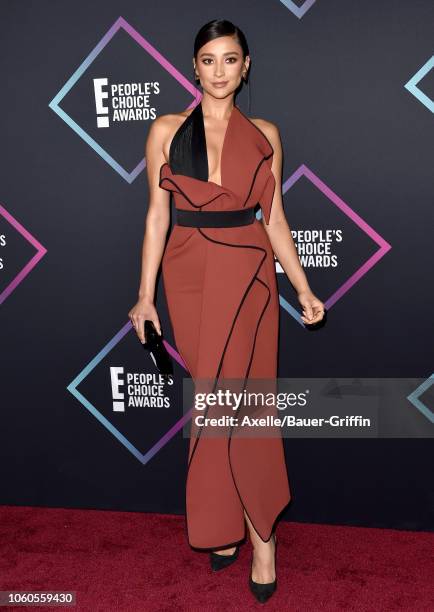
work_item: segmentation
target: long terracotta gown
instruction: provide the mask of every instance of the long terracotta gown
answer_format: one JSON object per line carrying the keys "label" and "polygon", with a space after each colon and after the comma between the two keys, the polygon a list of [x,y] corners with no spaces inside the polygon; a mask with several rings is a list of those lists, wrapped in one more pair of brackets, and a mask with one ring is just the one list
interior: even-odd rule
{"label": "long terracotta gown", "polygon": [[[162,260],[163,283],[176,346],[193,380],[204,378],[225,379],[277,378],[279,305],[274,258],[270,242],[261,222],[256,217],[252,224],[236,227],[188,227],[174,224]],[[245,535],[244,509],[261,538],[266,542],[270,537],[275,520],[291,498],[281,435],[257,438],[237,436],[208,437],[193,431],[192,425],[186,486],[186,521],[188,542],[196,548],[218,548],[241,541]],[[263,133],[237,106],[233,106],[225,134],[221,155],[221,185],[208,180],[208,159],[202,106],[200,102],[183,122],[171,142],[169,162],[160,167],[160,187],[172,192],[176,209],[212,211],[238,210],[259,204],[268,225],[276,182],[272,170],[273,148]]]}

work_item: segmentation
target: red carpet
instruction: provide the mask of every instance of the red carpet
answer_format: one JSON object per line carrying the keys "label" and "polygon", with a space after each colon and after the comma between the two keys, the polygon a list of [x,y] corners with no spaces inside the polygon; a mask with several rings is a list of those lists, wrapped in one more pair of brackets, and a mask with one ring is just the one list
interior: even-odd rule
{"label": "red carpet", "polygon": [[[434,534],[430,533],[280,522],[277,531],[279,540],[277,558],[278,590],[264,606],[256,602],[248,589],[247,580],[251,555],[250,542],[245,543],[235,564],[216,574],[209,569],[207,553],[193,551],[185,540],[184,517],[130,512],[58,509],[0,506],[0,590],[76,590],[78,604],[70,609],[92,612],[123,611],[127,612],[182,611],[282,610],[306,612],[327,611],[363,611],[376,612],[402,610],[415,612],[434,611]],[[1,608],[1,610],[48,610],[54,607]]]}

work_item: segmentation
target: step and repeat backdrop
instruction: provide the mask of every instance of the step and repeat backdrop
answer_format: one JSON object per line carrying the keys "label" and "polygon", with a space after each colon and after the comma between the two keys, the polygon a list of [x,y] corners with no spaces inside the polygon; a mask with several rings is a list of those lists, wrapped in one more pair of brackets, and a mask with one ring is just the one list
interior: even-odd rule
{"label": "step and repeat backdrop", "polygon": [[165,1],[2,1],[0,8],[1,113],[2,155],[0,193],[1,413],[1,504],[9,504],[183,513],[188,440],[184,435],[183,379],[189,376],[175,346],[159,275],[156,304],[174,367],[173,385],[162,385],[151,357],[138,340],[126,314],[137,300],[144,226],[148,203],[145,144],[152,121],[159,115],[181,111],[196,104],[202,95],[193,78],[193,40],[201,25],[214,18],[226,18],[242,28],[249,42],[252,64],[249,83],[235,100],[246,116],[265,118],[279,126],[284,154],[282,189],[285,213],[311,287],[328,308],[327,324],[314,332],[304,328],[295,292],[276,259],[280,304],[279,377],[349,379],[360,382],[377,377],[407,381],[405,401],[418,426],[393,436],[284,439],[292,497],[283,520],[419,529],[432,528],[434,500],[432,476],[434,407],[432,364],[432,264],[434,98],[433,5],[429,0],[407,1],[270,0],[210,3]]}

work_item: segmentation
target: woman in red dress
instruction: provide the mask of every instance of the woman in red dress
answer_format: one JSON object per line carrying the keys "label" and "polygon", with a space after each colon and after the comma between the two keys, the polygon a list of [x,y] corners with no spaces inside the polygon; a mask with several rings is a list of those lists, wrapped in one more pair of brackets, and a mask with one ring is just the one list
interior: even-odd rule
{"label": "woman in red dress", "polygon": [[[317,324],[324,316],[324,305],[311,291],[300,263],[283,208],[281,190],[282,152],[278,128],[269,121],[248,118],[234,102],[235,92],[247,77],[250,61],[248,46],[242,31],[227,20],[215,20],[202,27],[195,40],[193,63],[196,77],[203,89],[202,100],[191,110],[157,118],[152,125],[145,145],[150,196],[143,247],[142,270],[138,301],[129,314],[139,338],[144,343],[144,319],[152,320],[160,334],[161,326],[154,304],[155,280],[161,262],[165,294],[176,346],[193,379],[235,379],[247,382],[257,378],[276,380],[279,308],[274,253],[298,294],[304,324]],[[186,518],[188,541],[193,548],[210,549],[211,566],[215,570],[225,568],[236,559],[247,525],[254,552],[249,577],[250,590],[260,602],[265,602],[276,589],[274,522],[291,499],[281,435],[256,437],[232,435],[231,429],[216,437],[205,436],[192,422],[186,488]],[[170,223],[170,197],[172,193],[176,210],[176,220],[166,246],[165,242]],[[264,221],[256,219],[254,208],[259,203]],[[205,415],[211,416],[208,405]]]}

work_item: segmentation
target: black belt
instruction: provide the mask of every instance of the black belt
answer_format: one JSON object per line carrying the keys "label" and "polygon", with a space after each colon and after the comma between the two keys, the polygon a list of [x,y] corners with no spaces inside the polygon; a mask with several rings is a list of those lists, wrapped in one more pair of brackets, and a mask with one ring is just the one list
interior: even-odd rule
{"label": "black belt", "polygon": [[234,227],[248,225],[254,222],[256,218],[253,206],[245,209],[217,211],[201,211],[176,209],[176,223],[181,226],[198,227]]}

